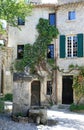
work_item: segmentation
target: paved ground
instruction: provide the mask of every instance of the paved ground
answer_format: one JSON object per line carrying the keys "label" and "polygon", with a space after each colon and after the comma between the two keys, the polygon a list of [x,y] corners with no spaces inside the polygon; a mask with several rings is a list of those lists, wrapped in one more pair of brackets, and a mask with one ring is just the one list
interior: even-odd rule
{"label": "paved ground", "polygon": [[45,125],[38,125],[38,126],[34,124],[23,123],[19,123],[12,121],[10,115],[5,114],[4,116],[4,114],[0,114],[0,130],[84,130],[84,114],[80,114],[71,112],[67,109],[52,109],[54,110],[49,110],[47,111],[48,117],[48,119],[51,119],[55,121],[54,125],[53,123],[50,123],[50,124],[43,126]]}

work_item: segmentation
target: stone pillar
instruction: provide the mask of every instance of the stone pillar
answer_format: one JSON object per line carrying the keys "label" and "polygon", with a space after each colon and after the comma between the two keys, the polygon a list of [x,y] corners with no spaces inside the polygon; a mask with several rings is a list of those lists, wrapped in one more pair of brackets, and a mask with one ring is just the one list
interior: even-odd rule
{"label": "stone pillar", "polygon": [[14,76],[13,82],[14,80],[13,87],[13,115],[15,115],[19,113],[22,113],[23,115],[27,115],[27,112],[30,106],[30,94],[31,96],[30,91],[32,77],[28,76],[23,73],[15,73]]}

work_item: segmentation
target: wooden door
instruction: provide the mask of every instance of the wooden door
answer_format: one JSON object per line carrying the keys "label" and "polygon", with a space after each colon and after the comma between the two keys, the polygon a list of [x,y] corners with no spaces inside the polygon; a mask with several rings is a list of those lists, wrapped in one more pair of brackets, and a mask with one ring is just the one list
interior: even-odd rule
{"label": "wooden door", "polygon": [[31,105],[34,106],[39,106],[40,104],[40,81],[33,81],[31,85]]}
{"label": "wooden door", "polygon": [[62,81],[62,87],[63,85],[62,90],[62,104],[69,104],[73,103],[73,91],[72,87],[73,81],[73,76],[63,76]]}

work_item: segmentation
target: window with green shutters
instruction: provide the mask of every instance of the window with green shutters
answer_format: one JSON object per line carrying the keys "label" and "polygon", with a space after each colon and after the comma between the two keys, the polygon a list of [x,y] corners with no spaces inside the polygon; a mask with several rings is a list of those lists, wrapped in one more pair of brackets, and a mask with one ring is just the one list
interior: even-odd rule
{"label": "window with green shutters", "polygon": [[64,58],[65,56],[65,44],[66,38],[65,40],[65,35],[60,35],[60,58]]}
{"label": "window with green shutters", "polygon": [[83,57],[83,34],[79,34],[71,36],[60,35],[60,58],[63,58],[68,57],[66,58],[71,57]]}
{"label": "window with green shutters", "polygon": [[83,34],[77,34],[78,40],[78,52],[77,56],[79,57],[83,57],[84,55],[83,53],[84,49],[83,47],[84,45],[83,46],[84,42]]}

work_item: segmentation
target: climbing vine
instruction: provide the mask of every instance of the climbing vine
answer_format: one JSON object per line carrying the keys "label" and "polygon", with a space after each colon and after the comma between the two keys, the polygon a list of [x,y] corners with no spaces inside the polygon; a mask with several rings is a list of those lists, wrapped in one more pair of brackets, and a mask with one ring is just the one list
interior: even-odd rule
{"label": "climbing vine", "polygon": [[52,41],[55,37],[56,39],[58,35],[59,34],[58,29],[54,26],[49,25],[49,21],[46,19],[41,18],[40,17],[39,22],[36,27],[36,28],[38,32],[38,36],[36,40],[33,45],[29,43],[24,46],[24,55],[22,60],[18,61],[15,63],[15,67],[17,71],[23,71],[25,66],[28,66],[30,68],[31,72],[31,73],[35,73],[36,72],[41,68],[45,70],[48,70],[48,67],[47,66],[49,65],[53,67],[55,64],[53,63],[55,63],[54,59],[47,59],[47,52],[48,46]]}
{"label": "climbing vine", "polygon": [[77,102],[77,104],[79,104],[81,99],[84,98],[84,66],[78,66],[77,68],[79,73],[77,74],[79,75],[74,76],[73,83],[73,88],[75,93],[75,97]]}

